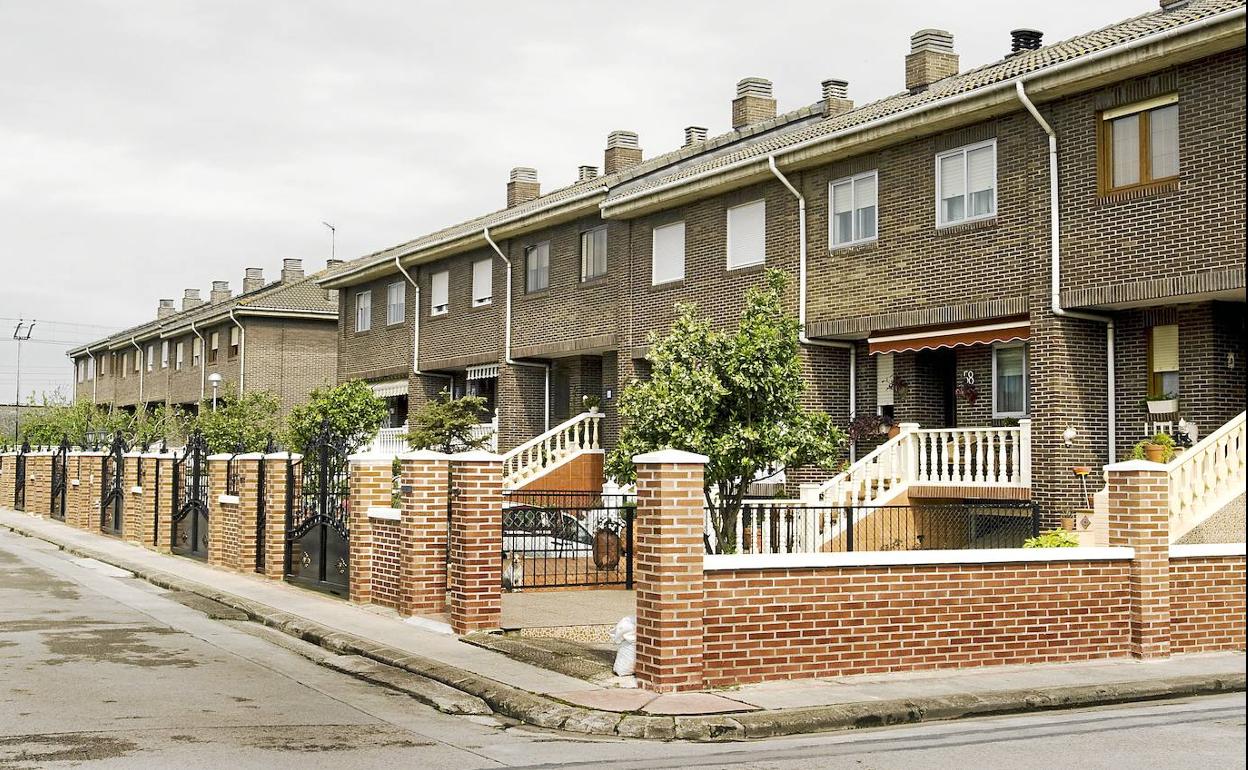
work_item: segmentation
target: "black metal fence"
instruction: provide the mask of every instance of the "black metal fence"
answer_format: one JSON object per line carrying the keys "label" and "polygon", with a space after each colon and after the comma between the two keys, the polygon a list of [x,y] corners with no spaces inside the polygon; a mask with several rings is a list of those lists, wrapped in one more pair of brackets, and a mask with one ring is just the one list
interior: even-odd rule
{"label": "black metal fence", "polygon": [[730,516],[727,524],[717,523],[722,518],[712,509],[707,510],[708,528],[706,543],[708,553],[800,553],[919,550],[959,550],[1021,547],[1024,541],[1039,534],[1040,522],[1037,506],[1028,501],[970,501],[957,503],[921,504],[886,506],[813,506],[767,502],[744,505],[738,518]]}
{"label": "black metal fence", "polygon": [[503,537],[503,588],[508,589],[613,586],[633,587],[633,525],[636,508],[635,497],[627,495],[605,495],[595,492],[520,492],[505,493],[502,519]]}

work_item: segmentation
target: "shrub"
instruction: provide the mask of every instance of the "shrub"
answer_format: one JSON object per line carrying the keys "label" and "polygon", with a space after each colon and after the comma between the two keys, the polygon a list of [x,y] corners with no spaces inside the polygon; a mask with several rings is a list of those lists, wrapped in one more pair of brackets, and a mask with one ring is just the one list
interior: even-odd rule
{"label": "shrub", "polygon": [[1164,448],[1162,462],[1168,462],[1174,458],[1175,454],[1175,440],[1169,435],[1165,433],[1159,432],[1151,438],[1139,442],[1135,444],[1130,455],[1130,459],[1139,460],[1143,460],[1147,459],[1146,452],[1146,447],[1151,444],[1159,445]]}
{"label": "shrub", "polygon": [[1024,543],[1023,548],[1053,548],[1078,547],[1079,543],[1076,537],[1068,531],[1059,529],[1045,532],[1038,536],[1027,539]]}
{"label": "shrub", "polygon": [[374,393],[368,384],[360,380],[351,380],[332,387],[324,387],[313,390],[307,403],[295,407],[289,416],[287,440],[294,451],[302,451],[319,432],[323,423],[327,423],[332,431],[345,439],[349,451],[354,451],[376,435],[387,413],[385,401]]}

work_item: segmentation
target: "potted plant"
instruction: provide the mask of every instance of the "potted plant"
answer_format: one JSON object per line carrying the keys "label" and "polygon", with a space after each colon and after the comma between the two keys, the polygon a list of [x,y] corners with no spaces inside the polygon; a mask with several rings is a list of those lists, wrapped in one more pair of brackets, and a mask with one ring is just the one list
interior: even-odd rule
{"label": "potted plant", "polygon": [[966,380],[955,386],[955,394],[972,406],[976,403],[980,395],[978,388],[973,381]]}
{"label": "potted plant", "polygon": [[894,374],[885,387],[893,392],[898,399],[904,398],[907,394],[910,387],[908,381],[899,375]]}
{"label": "potted plant", "polygon": [[582,406],[588,410],[592,414],[598,413],[601,404],[601,400],[599,396],[590,394],[586,394],[581,397]]}
{"label": "potted plant", "polygon": [[1145,398],[1145,404],[1150,414],[1172,414],[1177,412],[1179,408],[1178,397],[1176,393],[1172,392],[1167,392],[1154,397]]}
{"label": "potted plant", "polygon": [[1175,443],[1172,437],[1164,433],[1157,433],[1151,438],[1137,443],[1133,448],[1130,459],[1141,459],[1159,463],[1167,463],[1175,457]]}
{"label": "potted plant", "polygon": [[888,432],[888,425],[881,416],[874,414],[864,414],[854,418],[846,428],[846,436],[852,443],[877,438],[881,435]]}

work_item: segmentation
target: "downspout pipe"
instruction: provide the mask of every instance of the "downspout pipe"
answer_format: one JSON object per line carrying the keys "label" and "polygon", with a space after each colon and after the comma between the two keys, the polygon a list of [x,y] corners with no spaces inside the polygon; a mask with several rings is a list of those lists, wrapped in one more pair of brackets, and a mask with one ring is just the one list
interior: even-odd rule
{"label": "downspout pipe", "polygon": [[421,371],[419,364],[421,302],[421,292],[419,284],[401,264],[401,256],[396,256],[394,260],[395,266],[413,288],[414,292],[413,339],[413,354],[411,371],[414,375],[445,378],[451,386],[449,390],[453,396],[453,385],[454,379],[453,375]]}
{"label": "downspout pipe", "polygon": [[551,410],[550,395],[550,381],[551,367],[549,363],[542,363],[512,359],[511,352],[512,305],[512,262],[492,238],[488,226],[483,229],[483,237],[505,264],[506,268],[505,332],[504,347],[504,362],[509,365],[544,369],[545,373],[544,398],[544,429],[549,431]]}
{"label": "downspout pipe", "polygon": [[1115,325],[1114,319],[1110,316],[1067,310],[1062,307],[1060,293],[1061,261],[1061,240],[1059,186],[1059,152],[1056,132],[1040,113],[1026,92],[1024,82],[1020,80],[1015,82],[1018,99],[1046,134],[1048,138],[1050,233],[1050,290],[1051,310],[1057,316],[1097,322],[1106,324],[1107,392],[1108,414],[1107,428],[1108,442],[1108,463],[1114,462],[1117,456],[1116,438]]}
{"label": "downspout pipe", "polygon": [[[799,250],[799,282],[798,293],[799,343],[806,346],[845,349],[849,350],[849,414],[851,422],[856,415],[856,394],[857,382],[856,369],[857,347],[854,343],[840,340],[817,340],[809,338],[806,333],[807,240],[806,199],[779,169],[774,154],[768,156],[768,165],[771,172],[789,191],[798,200]],[[850,451],[851,463],[856,457],[856,445],[851,442]]]}
{"label": "downspout pipe", "polygon": [[145,379],[146,361],[142,347],[138,345],[133,334],[130,339],[131,345],[136,349],[139,359],[139,370],[140,376],[138,400],[138,405],[145,408],[146,404],[144,400],[144,385]]}
{"label": "downspout pipe", "polygon": [[200,342],[200,356],[199,363],[201,370],[200,404],[202,404],[205,398],[206,388],[206,345],[204,337],[195,326],[195,322],[192,319],[190,326],[192,332]]}
{"label": "downspout pipe", "polygon": [[238,395],[240,399],[244,392],[246,364],[246,338],[245,329],[235,316],[235,308],[231,307],[229,311],[229,318],[239,330],[239,343],[240,349],[239,353],[240,361]]}

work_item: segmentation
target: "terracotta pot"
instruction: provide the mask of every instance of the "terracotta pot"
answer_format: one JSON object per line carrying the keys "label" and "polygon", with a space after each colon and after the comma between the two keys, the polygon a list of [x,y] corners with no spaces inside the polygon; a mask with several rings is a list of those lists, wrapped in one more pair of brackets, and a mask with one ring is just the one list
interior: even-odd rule
{"label": "terracotta pot", "polygon": [[608,529],[603,528],[598,530],[594,537],[593,556],[595,567],[600,570],[613,570],[618,566],[621,556],[621,540],[618,534]]}
{"label": "terracotta pot", "polygon": [[1061,528],[1067,531],[1074,531],[1076,527],[1076,518],[1073,516],[1061,516]]}
{"label": "terracotta pot", "polygon": [[1148,461],[1158,463],[1164,463],[1165,447],[1160,444],[1149,443],[1144,448],[1145,456]]}
{"label": "terracotta pot", "polygon": [[888,431],[888,436],[890,439],[895,437],[900,434],[900,428],[899,424],[893,424]]}

